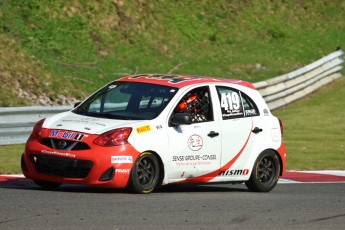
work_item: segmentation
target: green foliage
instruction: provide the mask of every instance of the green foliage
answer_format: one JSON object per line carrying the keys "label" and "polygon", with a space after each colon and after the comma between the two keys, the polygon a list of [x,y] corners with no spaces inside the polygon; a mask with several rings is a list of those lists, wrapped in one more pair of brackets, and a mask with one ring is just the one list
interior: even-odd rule
{"label": "green foliage", "polygon": [[[50,78],[51,86],[43,90],[52,94],[59,92],[73,96],[83,97],[111,80],[127,74],[148,72],[167,73],[173,69],[175,73],[179,73],[236,78],[255,82],[282,74],[303,66],[335,50],[337,46],[345,47],[343,36],[345,29],[343,14],[345,7],[344,1],[276,1],[266,0],[244,1],[220,1],[216,3],[207,1],[119,1],[102,1],[24,0],[20,1],[8,0],[0,3],[0,33],[10,37],[15,40],[21,50],[28,57],[34,57]],[[30,74],[34,76],[42,75],[42,73],[31,70]],[[76,89],[68,92],[65,87]],[[0,105],[6,103],[0,98]],[[257,63],[263,68],[255,68]]]}
{"label": "green foliage", "polygon": [[0,146],[0,174],[16,174],[21,173],[20,163],[21,161],[21,155],[24,150],[24,145],[11,145],[7,146]]}
{"label": "green foliage", "polygon": [[274,114],[280,118],[283,122],[284,128],[284,140],[287,151],[287,169],[307,169],[311,170],[326,169],[345,169],[345,144],[344,140],[345,126],[344,110],[345,84],[345,78],[343,77],[333,83],[321,89],[316,93],[302,100],[296,102],[284,108],[274,111]]}

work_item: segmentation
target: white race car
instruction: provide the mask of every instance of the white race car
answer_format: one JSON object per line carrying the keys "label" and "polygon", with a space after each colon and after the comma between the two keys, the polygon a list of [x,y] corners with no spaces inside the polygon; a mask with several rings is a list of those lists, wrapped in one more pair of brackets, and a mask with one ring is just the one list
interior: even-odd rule
{"label": "white race car", "polygon": [[245,81],[215,78],[175,75],[144,74],[124,77],[106,85],[70,111],[58,114],[40,121],[35,125],[26,145],[21,162],[23,174],[40,186],[47,189],[54,189],[64,183],[117,188],[127,188],[136,193],[149,193],[159,186],[174,183],[245,183],[251,191],[266,192],[274,188],[285,167],[286,154],[282,139],[283,130],[281,121],[272,115],[264,100],[252,84]]}

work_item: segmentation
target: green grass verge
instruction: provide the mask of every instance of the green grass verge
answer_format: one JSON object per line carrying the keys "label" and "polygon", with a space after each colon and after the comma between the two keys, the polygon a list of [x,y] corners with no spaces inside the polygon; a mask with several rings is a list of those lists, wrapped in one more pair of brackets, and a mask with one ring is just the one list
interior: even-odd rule
{"label": "green grass verge", "polygon": [[21,157],[22,152],[23,154],[24,149],[24,145],[8,145],[6,146],[0,146],[0,174],[16,174],[21,173],[20,165]]}
{"label": "green grass verge", "polygon": [[345,5],[344,0],[322,1],[317,0],[301,1],[282,1],[264,0],[242,1],[172,1],[168,0],[152,1],[138,1],[80,0],[70,1],[33,0],[29,1],[0,1],[0,69],[1,80],[0,89],[8,93],[0,95],[0,106],[30,105],[31,101],[28,96],[35,97],[45,95],[56,103],[62,103],[58,96],[73,96],[81,99],[110,81],[127,74],[148,72],[186,74],[232,78],[256,82],[290,72],[314,61],[334,51],[338,47],[345,47],[344,33],[345,29],[344,17]]}
{"label": "green grass verge", "polygon": [[[283,121],[284,129],[284,141],[287,151],[287,170],[313,170],[336,169],[345,169],[345,140],[344,136],[345,130],[345,117],[344,119],[345,109],[343,100],[345,97],[345,78],[344,76],[307,97],[278,110],[272,112]],[[20,156],[24,149],[24,145],[12,145],[8,146],[0,146],[0,174],[9,173],[20,173]]]}
{"label": "green grass verge", "polygon": [[319,90],[315,93],[286,107],[273,112],[277,116],[283,121],[284,129],[284,141],[287,151],[287,169],[315,170],[330,169],[345,169],[345,120],[344,116],[345,112],[344,102],[345,94],[345,78],[343,77],[328,85]]}

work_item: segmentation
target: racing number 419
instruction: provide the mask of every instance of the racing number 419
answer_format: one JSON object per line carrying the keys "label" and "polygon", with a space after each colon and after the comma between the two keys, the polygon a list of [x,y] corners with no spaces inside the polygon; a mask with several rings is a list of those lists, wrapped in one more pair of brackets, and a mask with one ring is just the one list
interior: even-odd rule
{"label": "racing number 419", "polygon": [[232,109],[238,110],[240,107],[240,98],[238,94],[239,93],[234,92],[228,93],[222,93],[221,96],[221,107],[225,109],[226,110],[234,110]]}

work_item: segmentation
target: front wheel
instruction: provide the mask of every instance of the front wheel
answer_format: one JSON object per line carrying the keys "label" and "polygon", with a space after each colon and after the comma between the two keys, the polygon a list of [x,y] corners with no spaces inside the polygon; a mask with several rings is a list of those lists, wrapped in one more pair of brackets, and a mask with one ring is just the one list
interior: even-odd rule
{"label": "front wheel", "polygon": [[279,179],[280,167],[280,162],[278,158],[276,153],[270,150],[266,150],[261,153],[258,157],[254,165],[252,173],[250,179],[246,182],[246,186],[252,191],[259,192],[268,192],[272,190],[276,185]]}
{"label": "front wheel", "polygon": [[159,166],[158,161],[155,155],[149,152],[144,152],[139,155],[139,156],[134,165],[131,171],[131,173],[128,187],[132,192],[139,193],[149,193],[153,191],[156,187],[158,183],[159,175]]}

